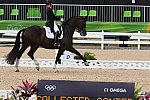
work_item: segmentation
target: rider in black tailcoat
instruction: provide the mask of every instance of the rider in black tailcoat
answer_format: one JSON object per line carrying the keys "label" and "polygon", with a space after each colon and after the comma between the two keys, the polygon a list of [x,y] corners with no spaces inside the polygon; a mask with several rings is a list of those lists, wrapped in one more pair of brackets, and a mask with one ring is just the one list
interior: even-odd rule
{"label": "rider in black tailcoat", "polygon": [[47,23],[46,21],[45,26],[50,27],[51,31],[54,35],[54,46],[57,47],[58,45],[58,36],[59,32],[55,32],[54,27],[54,20],[58,20],[59,22],[60,18],[56,16],[55,15],[53,12],[52,6],[53,4],[53,0],[47,0],[46,5],[46,13],[47,17],[46,15],[47,19]]}

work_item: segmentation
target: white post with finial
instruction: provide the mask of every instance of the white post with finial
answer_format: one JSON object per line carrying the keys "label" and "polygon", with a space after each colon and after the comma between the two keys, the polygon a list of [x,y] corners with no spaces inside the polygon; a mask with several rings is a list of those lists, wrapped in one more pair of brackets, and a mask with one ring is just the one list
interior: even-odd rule
{"label": "white post with finial", "polygon": [[103,36],[104,31],[102,29],[102,34],[101,38],[102,36],[101,41],[102,41],[101,46],[101,50],[105,49],[104,48],[104,43],[103,45],[104,39],[104,34]]}

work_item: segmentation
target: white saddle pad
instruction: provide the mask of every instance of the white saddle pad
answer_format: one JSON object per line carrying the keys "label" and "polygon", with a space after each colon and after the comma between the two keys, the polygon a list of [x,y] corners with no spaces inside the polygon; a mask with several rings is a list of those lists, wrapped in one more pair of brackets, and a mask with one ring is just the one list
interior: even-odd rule
{"label": "white saddle pad", "polygon": [[[54,39],[54,34],[52,33],[51,32],[50,28],[45,26],[42,27],[45,28],[46,33],[46,37],[52,39]],[[55,32],[59,31],[58,27],[55,23],[54,25],[54,28]],[[62,30],[61,36],[58,38],[61,39],[63,38],[63,32]]]}

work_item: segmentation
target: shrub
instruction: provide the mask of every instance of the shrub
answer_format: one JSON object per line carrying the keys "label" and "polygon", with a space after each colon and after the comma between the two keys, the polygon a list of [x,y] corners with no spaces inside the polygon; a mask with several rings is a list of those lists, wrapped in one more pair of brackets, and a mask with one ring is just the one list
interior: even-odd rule
{"label": "shrub", "polygon": [[142,86],[139,87],[138,84],[138,82],[135,86],[134,93],[134,100],[139,100],[139,95],[142,89]]}
{"label": "shrub", "polygon": [[84,58],[87,60],[96,60],[95,55],[94,53],[89,52],[85,52],[84,54]]}
{"label": "shrub", "polygon": [[[95,58],[95,54],[90,52],[85,52],[83,57],[87,60],[98,60]],[[78,56],[75,56],[74,59],[82,59]]]}
{"label": "shrub", "polygon": [[10,87],[13,89],[12,93],[15,100],[17,99],[22,100],[29,100],[29,99],[31,96],[32,95],[35,93],[36,93],[37,87],[36,88],[36,83],[32,83],[34,82],[30,83],[27,81],[28,80],[24,81],[22,79],[23,86],[19,86],[15,89],[16,88]]}

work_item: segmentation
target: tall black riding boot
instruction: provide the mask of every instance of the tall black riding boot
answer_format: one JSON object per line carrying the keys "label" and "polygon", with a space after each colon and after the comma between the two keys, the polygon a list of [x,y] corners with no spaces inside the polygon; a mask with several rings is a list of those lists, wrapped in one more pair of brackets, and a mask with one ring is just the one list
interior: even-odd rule
{"label": "tall black riding boot", "polygon": [[59,33],[55,32],[54,37],[54,46],[57,47],[59,46],[58,41],[58,34]]}

